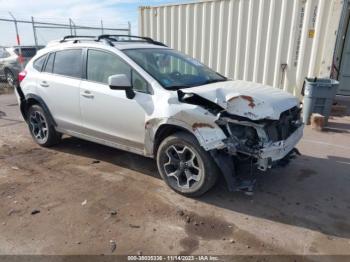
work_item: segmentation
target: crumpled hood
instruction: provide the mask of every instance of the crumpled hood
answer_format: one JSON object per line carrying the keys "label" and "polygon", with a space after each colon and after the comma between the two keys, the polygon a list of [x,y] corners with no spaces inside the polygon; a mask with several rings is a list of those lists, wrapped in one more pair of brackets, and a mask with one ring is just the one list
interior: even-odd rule
{"label": "crumpled hood", "polygon": [[292,95],[277,88],[261,84],[238,80],[240,81],[231,81],[221,82],[200,86],[180,90],[184,93],[193,93],[219,105],[229,113],[235,115],[246,117],[252,120],[268,119],[277,120],[280,118],[280,114],[285,111],[298,105],[299,101],[297,98]]}

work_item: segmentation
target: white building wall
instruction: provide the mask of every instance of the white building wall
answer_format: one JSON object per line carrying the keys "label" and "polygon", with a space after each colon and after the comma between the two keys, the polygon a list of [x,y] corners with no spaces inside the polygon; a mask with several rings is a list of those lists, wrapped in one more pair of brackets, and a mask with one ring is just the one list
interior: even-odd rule
{"label": "white building wall", "polygon": [[330,73],[335,42],[343,1],[339,0],[205,0],[191,3],[166,5],[151,7],[139,7],[139,35],[150,37],[163,42],[170,47],[181,51],[200,60],[227,77],[252,81],[272,85],[298,95],[305,77],[329,77]]}

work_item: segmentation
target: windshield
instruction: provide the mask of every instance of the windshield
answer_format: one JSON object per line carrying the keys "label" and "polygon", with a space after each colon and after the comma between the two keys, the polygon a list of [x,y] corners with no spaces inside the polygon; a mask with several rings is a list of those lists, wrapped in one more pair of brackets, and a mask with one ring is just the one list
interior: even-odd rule
{"label": "windshield", "polygon": [[125,53],[160,83],[165,88],[169,90],[174,90],[213,83],[227,80],[226,78],[217,73],[198,61],[179,52],[169,49],[131,49],[127,50],[124,50]]}

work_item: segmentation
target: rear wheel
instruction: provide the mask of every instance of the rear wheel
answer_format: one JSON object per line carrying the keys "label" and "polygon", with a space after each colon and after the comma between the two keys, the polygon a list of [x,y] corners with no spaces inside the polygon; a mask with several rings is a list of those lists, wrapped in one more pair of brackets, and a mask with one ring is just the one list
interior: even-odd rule
{"label": "rear wheel", "polygon": [[40,105],[31,105],[28,111],[28,123],[30,132],[34,140],[41,146],[45,147],[49,147],[59,143],[61,138],[61,134],[56,131],[51,122],[50,124],[49,118]]}
{"label": "rear wheel", "polygon": [[196,138],[190,134],[183,132],[179,132],[164,139],[161,143],[157,152],[157,161],[158,169],[163,179],[167,184],[171,188],[175,191],[186,196],[195,197],[203,194],[213,187],[217,179],[218,173],[218,169],[215,163],[211,157],[199,144]]}

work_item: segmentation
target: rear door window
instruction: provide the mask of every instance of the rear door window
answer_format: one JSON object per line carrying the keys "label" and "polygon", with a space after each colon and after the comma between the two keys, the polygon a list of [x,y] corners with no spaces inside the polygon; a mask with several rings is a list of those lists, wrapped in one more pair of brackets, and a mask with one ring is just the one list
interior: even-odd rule
{"label": "rear door window", "polygon": [[82,72],[82,50],[80,49],[68,49],[70,50],[57,51],[55,55],[53,70],[53,73],[66,76],[78,78],[81,78]]}
{"label": "rear door window", "polygon": [[34,69],[38,70],[36,71],[41,71],[44,64],[45,60],[47,56],[48,55],[44,55],[40,57],[34,61],[33,65]]}

